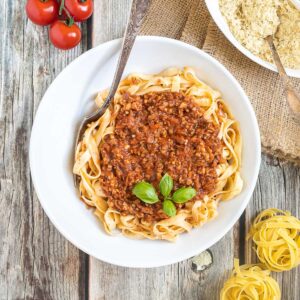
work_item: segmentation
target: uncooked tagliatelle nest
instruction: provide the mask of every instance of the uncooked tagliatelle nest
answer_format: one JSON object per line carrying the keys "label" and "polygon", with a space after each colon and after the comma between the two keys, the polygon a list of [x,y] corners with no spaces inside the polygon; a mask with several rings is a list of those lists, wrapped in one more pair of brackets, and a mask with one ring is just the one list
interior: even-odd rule
{"label": "uncooked tagliatelle nest", "polygon": [[269,300],[280,300],[281,296],[280,289],[278,283],[270,276],[270,271],[263,268],[263,266],[257,265],[245,265],[239,266],[239,260],[235,258],[234,265],[234,269],[232,275],[225,283],[220,295],[220,300],[242,300],[246,299]]}
{"label": "uncooked tagliatelle nest", "polygon": [[274,209],[268,209],[263,211],[257,216],[249,233],[248,238],[252,237],[253,241],[256,246],[256,252],[259,259],[268,269],[277,272],[289,270],[299,265],[300,261],[300,220],[293,216],[292,217],[290,212],[272,208]]}

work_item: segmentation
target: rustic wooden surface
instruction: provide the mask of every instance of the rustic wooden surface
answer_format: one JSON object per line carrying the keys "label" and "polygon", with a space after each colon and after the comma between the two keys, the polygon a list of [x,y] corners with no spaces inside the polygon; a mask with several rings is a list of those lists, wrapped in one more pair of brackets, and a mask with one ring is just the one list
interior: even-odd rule
{"label": "rustic wooden surface", "polygon": [[[28,156],[30,133],[34,115],[37,107],[46,89],[61,70],[75,58],[87,49],[87,39],[85,34],[81,46],[69,52],[58,51],[48,42],[48,30],[34,25],[27,20],[24,9],[25,1],[0,0],[0,47],[1,51],[0,70],[0,154],[0,236],[1,240],[0,255],[0,299],[80,299],[84,296],[86,279],[85,273],[87,260],[85,255],[62,237],[56,230],[42,210],[33,188],[30,176]],[[86,34],[86,25],[82,31]]]}
{"label": "rustic wooden surface", "polygon": [[[169,266],[155,269],[131,269],[114,266],[102,262],[88,256],[74,247],[59,234],[44,213],[35,194],[30,177],[28,158],[29,138],[34,115],[39,102],[47,88],[55,77],[69,62],[92,46],[122,36],[131,0],[95,0],[96,9],[93,20],[83,27],[84,38],[80,47],[68,52],[57,51],[48,43],[47,29],[35,26],[26,19],[24,11],[25,0],[21,1],[1,0],[0,39],[1,58],[0,63],[0,192],[0,235],[2,242],[0,250],[0,300],[5,299],[114,299],[187,299],[216,300],[225,279],[229,274],[234,257],[240,257],[241,263],[254,262],[256,258],[249,243],[245,242],[245,236],[252,218],[262,209],[269,207],[277,207],[290,210],[296,215],[300,216],[300,169],[264,156],[257,186],[252,200],[245,213],[236,226],[224,238],[211,248],[214,256],[214,265],[203,273],[197,273],[192,270],[190,260]],[[278,280],[282,290],[282,300],[300,300],[299,284],[300,280],[299,267],[290,272],[274,275]]]}

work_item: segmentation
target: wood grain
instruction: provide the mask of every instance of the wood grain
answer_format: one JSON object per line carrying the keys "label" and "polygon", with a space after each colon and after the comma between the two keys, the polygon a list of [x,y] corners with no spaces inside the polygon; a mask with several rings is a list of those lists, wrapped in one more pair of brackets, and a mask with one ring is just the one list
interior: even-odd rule
{"label": "wood grain", "polygon": [[219,297],[219,292],[226,278],[230,273],[232,266],[234,241],[233,236],[231,231],[217,244],[211,248],[214,259],[214,265],[209,269],[203,272],[194,272],[191,267],[191,260],[184,261],[180,263],[165,267],[150,269],[131,269],[111,265],[94,259],[90,260],[90,273],[89,298],[94,300],[111,299],[117,300],[126,299],[202,299],[217,300]]}
{"label": "wood grain", "polygon": [[25,1],[1,0],[0,5],[1,16],[0,21],[1,76],[0,101],[0,151],[1,155],[0,166],[0,233],[2,244],[0,251],[0,299],[82,299],[85,291],[83,287],[85,280],[84,275],[86,259],[82,253],[63,238],[56,230],[45,215],[34,192],[30,176],[28,154],[30,133],[34,115],[44,92],[56,76],[65,66],[86,49],[86,27],[83,28],[84,36],[82,45],[71,51],[67,52],[58,51],[49,44],[47,28],[37,27],[27,20],[24,10]]}
{"label": "wood grain", "polygon": [[130,9],[131,0],[95,0],[95,10],[93,15],[92,24],[93,31],[92,36],[92,45],[96,46],[104,42],[121,37],[125,29],[126,24]]}

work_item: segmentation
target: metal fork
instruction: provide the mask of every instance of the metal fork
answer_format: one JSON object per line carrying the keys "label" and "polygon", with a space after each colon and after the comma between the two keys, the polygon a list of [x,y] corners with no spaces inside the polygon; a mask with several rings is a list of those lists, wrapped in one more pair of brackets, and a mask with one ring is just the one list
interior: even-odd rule
{"label": "metal fork", "polygon": [[[118,62],[117,67],[109,93],[102,106],[96,111],[92,114],[84,118],[79,127],[76,138],[75,147],[75,152],[78,144],[82,138],[88,124],[97,120],[103,115],[113,99],[118,87],[124,70],[135,41],[142,23],[143,18],[145,15],[148,7],[151,0],[133,0],[132,4],[129,18],[126,29],[124,35],[120,56]],[[75,186],[78,187],[79,180],[79,176],[74,174],[73,177]]]}
{"label": "metal fork", "polygon": [[268,43],[273,57],[273,59],[278,70],[280,78],[284,86],[284,89],[286,94],[286,98],[289,105],[290,110],[295,121],[296,121],[300,122],[300,95],[293,86],[291,81],[287,74],[274,44],[273,36],[271,35],[265,38],[265,39]]}

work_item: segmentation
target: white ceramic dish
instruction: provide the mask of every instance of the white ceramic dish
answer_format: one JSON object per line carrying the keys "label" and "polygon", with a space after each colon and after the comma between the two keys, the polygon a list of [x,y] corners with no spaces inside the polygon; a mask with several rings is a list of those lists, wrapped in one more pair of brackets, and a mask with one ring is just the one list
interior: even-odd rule
{"label": "white ceramic dish", "polygon": [[[245,55],[253,61],[259,64],[264,67],[277,72],[277,71],[276,67],[272,64],[263,60],[257,56],[253,54],[241,44],[236,39],[232,34],[228,26],[226,21],[222,15],[219,8],[219,0],[205,0],[209,11],[212,17],[219,28],[230,42],[239,50]],[[293,77],[300,78],[300,70],[295,70],[286,68],[286,71],[288,75]]]}
{"label": "white ceramic dish", "polygon": [[197,48],[175,40],[159,37],[148,37],[138,37],[124,74],[132,72],[155,73],[172,66],[182,67],[186,65],[194,67],[197,71],[200,78],[213,87],[220,90],[240,123],[241,131],[244,141],[242,165],[242,175],[245,185],[241,194],[230,201],[222,203],[219,208],[219,216],[201,228],[192,230],[189,234],[182,234],[175,243],[161,241],[139,240],[131,240],[120,235],[112,237],[105,233],[100,223],[94,215],[92,210],[87,208],[79,199],[73,184],[71,171],[72,167],[73,145],[76,126],[86,113],[88,102],[92,103],[91,96],[97,91],[110,85],[115,67],[121,40],[115,40],[101,45],[83,54],[69,65],[53,82],[45,94],[38,109],[33,126],[30,144],[30,165],[33,182],[39,199],[47,215],[59,231],[71,242],[85,252],[99,259],[113,264],[130,267],[155,267],[171,264],[192,257],[214,244],[228,232],[239,218],[249,201],[257,179],[260,162],[260,143],[259,130],[254,112],[246,95],[234,77],[217,61]]}

